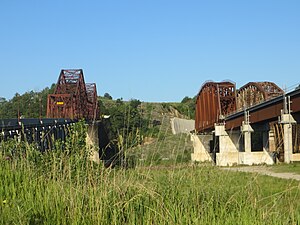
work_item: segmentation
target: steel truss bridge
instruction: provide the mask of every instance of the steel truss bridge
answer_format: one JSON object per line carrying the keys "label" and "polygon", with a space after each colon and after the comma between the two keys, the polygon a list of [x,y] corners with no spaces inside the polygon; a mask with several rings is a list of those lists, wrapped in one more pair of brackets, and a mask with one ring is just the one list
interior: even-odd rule
{"label": "steel truss bridge", "polygon": [[[254,131],[251,135],[252,141],[250,149],[265,149],[267,145],[269,151],[279,152],[283,159],[283,149],[287,148],[287,138],[284,133],[284,124],[290,124],[292,131],[288,134],[292,135],[292,153],[300,153],[300,90],[299,86],[292,91],[286,93],[275,84],[271,82],[250,82],[238,89],[236,89],[235,83],[230,81],[222,82],[207,82],[203,84],[197,96],[196,102],[195,123],[195,130],[198,135],[207,134],[216,132],[216,125],[224,125],[225,131],[229,132],[236,131],[234,132],[242,131],[244,125],[250,125]],[[264,140],[269,140],[264,144]]]}
{"label": "steel truss bridge", "polygon": [[95,83],[85,83],[84,77],[82,69],[72,69],[68,70],[61,70],[54,93],[48,96],[47,107],[47,118],[35,119],[24,119],[20,118],[12,119],[0,119],[0,140],[16,139],[20,141],[26,141],[30,143],[34,142],[37,143],[41,151],[43,151],[51,147],[53,139],[56,140],[64,140],[68,134],[70,126],[80,120],[84,120],[88,123],[92,123],[99,120],[100,112],[97,99],[97,91]]}
{"label": "steel truss bridge", "polygon": [[235,83],[228,81],[223,82],[207,82],[203,84],[197,96],[196,103],[195,128],[198,133],[212,131],[216,123],[225,123],[227,130],[235,129],[241,126],[243,121],[245,121],[245,112],[250,113],[249,120],[250,123],[258,123],[266,121],[277,121],[279,116],[284,112],[287,113],[288,109],[298,120],[300,111],[300,89],[296,89],[290,92],[286,93],[275,84],[271,82],[251,82],[236,90]]}

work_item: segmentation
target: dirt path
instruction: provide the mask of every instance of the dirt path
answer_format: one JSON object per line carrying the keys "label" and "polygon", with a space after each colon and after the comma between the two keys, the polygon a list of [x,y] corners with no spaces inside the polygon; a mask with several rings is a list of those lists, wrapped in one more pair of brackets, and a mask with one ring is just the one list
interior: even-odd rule
{"label": "dirt path", "polygon": [[299,174],[289,173],[277,173],[270,170],[272,169],[262,166],[251,166],[247,167],[238,167],[222,168],[223,170],[234,171],[246,172],[257,173],[264,175],[272,176],[274,177],[286,179],[292,179],[300,181],[300,176]]}

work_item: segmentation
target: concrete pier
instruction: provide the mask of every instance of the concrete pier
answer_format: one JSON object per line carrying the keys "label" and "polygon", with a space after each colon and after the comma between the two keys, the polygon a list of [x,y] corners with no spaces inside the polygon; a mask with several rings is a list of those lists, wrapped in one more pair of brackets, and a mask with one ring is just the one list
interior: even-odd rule
{"label": "concrete pier", "polygon": [[[273,153],[269,152],[268,145],[268,141],[269,134],[266,128],[268,126],[259,126],[259,131],[262,135],[260,136],[262,145],[261,146],[261,150],[258,149],[252,150],[252,135],[255,131],[250,124],[243,123],[240,130],[225,131],[225,124],[216,124],[215,127],[214,133],[216,141],[213,143],[213,135],[199,135],[191,134],[191,140],[193,141],[194,151],[191,156],[193,161],[197,161],[201,162],[208,161],[215,161],[217,166],[249,165],[266,164],[270,165],[274,164],[274,160]],[[215,155],[215,159],[212,149],[218,150]],[[208,144],[208,143],[217,145],[216,146],[212,146]]]}
{"label": "concrete pier", "polygon": [[284,138],[284,162],[286,163],[290,163],[292,158],[293,152],[293,143],[292,136],[293,138],[292,129],[292,124],[295,124],[296,122],[291,114],[282,114],[280,123],[281,122],[283,124]]}
{"label": "concrete pier", "polygon": [[89,124],[87,128],[86,143],[87,150],[89,151],[90,159],[90,160],[95,162],[99,164],[100,163],[99,150],[99,132],[98,134],[99,127],[99,123],[95,122],[96,123]]}
{"label": "concrete pier", "polygon": [[228,166],[237,165],[239,162],[239,150],[238,152],[239,146],[239,140],[240,132],[236,131],[232,131],[228,132],[225,129],[225,124],[216,124],[215,127],[215,136],[220,139],[219,140],[219,153],[216,154],[216,164],[219,166]]}
{"label": "concrete pier", "polygon": [[248,153],[252,152],[251,151],[251,135],[254,131],[251,126],[250,124],[244,122],[242,125],[241,129],[242,135],[243,133],[244,143],[244,151]]}

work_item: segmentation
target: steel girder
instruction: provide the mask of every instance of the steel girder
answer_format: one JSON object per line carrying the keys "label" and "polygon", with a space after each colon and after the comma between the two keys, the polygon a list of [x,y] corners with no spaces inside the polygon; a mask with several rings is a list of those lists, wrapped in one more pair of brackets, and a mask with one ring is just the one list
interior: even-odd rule
{"label": "steel girder", "polygon": [[202,87],[197,97],[196,101],[195,124],[195,128],[197,132],[203,132],[211,130],[214,128],[214,124],[222,121],[226,115],[236,110],[236,96],[235,92],[236,92],[235,84],[226,80],[225,82],[206,82]]}

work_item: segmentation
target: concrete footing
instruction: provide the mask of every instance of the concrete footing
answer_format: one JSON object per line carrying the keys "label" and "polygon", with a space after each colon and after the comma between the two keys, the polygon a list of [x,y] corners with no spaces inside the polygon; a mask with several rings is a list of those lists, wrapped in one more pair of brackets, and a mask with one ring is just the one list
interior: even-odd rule
{"label": "concrete footing", "polygon": [[191,140],[193,144],[194,149],[194,153],[191,154],[192,161],[208,162],[212,162],[213,160],[212,155],[210,152],[210,142],[212,139],[212,135],[201,135],[199,136],[195,134],[191,134]]}
{"label": "concrete footing", "polygon": [[274,164],[274,160],[273,156],[266,151],[261,151],[263,152],[240,152],[239,155],[240,156],[239,160],[239,164],[246,165],[264,164],[270,165]]}
{"label": "concrete footing", "polygon": [[[274,164],[274,158],[272,153],[270,153],[264,148],[260,151],[253,152],[251,148],[251,135],[254,131],[252,127],[248,124],[243,124],[240,130],[234,130],[229,132],[225,130],[225,124],[219,124],[215,125],[215,129],[212,135],[197,135],[193,134],[191,137],[194,147],[194,152],[192,155],[192,161],[197,161],[201,162],[206,161],[210,161],[214,160],[217,166],[249,165],[263,164],[267,164],[269,165]],[[207,147],[208,139],[212,141],[214,138],[217,146],[213,146]],[[212,149],[217,149],[214,159],[214,152]]]}

